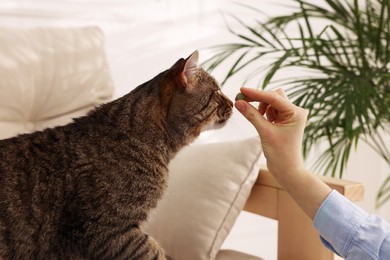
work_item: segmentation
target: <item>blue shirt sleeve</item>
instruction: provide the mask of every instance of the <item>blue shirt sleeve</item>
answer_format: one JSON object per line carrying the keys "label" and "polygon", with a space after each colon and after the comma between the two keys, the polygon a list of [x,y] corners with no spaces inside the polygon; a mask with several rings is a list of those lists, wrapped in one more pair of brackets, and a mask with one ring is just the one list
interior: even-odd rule
{"label": "blue shirt sleeve", "polygon": [[371,215],[362,210],[336,191],[334,189],[322,204],[318,210],[314,220],[314,226],[318,231],[325,246],[345,259],[351,259],[355,260],[362,259],[390,259],[390,225],[379,216]]}

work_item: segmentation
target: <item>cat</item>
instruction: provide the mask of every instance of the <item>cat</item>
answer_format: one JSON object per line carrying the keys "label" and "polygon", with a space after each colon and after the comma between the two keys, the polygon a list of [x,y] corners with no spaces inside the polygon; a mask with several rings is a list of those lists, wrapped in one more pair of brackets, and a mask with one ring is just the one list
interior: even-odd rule
{"label": "cat", "polygon": [[169,162],[181,148],[192,142],[203,130],[222,127],[232,114],[233,103],[221,91],[218,84],[214,78],[197,65],[199,53],[196,51],[186,59],[181,58],[172,67],[118,99],[95,108],[85,116],[74,119],[70,124],[47,129],[29,134],[25,134],[0,141],[0,259],[165,259],[163,251],[152,238],[140,230],[140,225],[147,220],[148,214],[162,196],[167,185]]}

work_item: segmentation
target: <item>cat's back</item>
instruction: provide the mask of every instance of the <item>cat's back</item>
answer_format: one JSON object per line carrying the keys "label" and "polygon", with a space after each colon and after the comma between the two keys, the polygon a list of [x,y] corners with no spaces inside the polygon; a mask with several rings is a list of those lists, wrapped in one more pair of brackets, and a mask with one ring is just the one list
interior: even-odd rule
{"label": "cat's back", "polygon": [[67,155],[62,148],[67,140],[64,140],[65,135],[60,127],[36,132],[29,134],[24,134],[0,141],[0,172],[2,176],[9,174],[13,174],[17,172],[33,172],[39,168],[39,171],[51,170],[57,166],[60,170],[64,165],[60,161],[66,161],[66,157]]}

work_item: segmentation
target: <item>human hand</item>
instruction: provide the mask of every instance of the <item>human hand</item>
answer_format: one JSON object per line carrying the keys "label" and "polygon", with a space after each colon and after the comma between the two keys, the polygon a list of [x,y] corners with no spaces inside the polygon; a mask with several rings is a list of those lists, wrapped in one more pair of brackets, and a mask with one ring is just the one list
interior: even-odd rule
{"label": "human hand", "polygon": [[[302,153],[302,144],[303,134],[308,114],[307,111],[291,103],[288,99],[282,88],[275,91],[264,91],[246,88],[241,88],[241,92],[246,96],[245,100],[237,100],[235,104],[236,108],[253,124],[260,136],[264,153],[267,160],[267,166],[270,172],[278,177],[282,177],[287,170],[290,172],[301,172],[304,168]],[[247,102],[260,101],[258,110]]]}

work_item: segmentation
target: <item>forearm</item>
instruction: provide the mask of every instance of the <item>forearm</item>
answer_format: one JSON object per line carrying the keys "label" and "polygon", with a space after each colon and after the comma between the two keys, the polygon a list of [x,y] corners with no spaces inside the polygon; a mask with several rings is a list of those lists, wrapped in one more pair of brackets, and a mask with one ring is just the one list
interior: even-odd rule
{"label": "forearm", "polygon": [[346,259],[390,259],[390,225],[384,220],[378,216],[368,214],[336,191],[333,191],[326,199],[324,203],[319,208],[314,221],[314,226],[321,236],[321,239],[325,246]]}
{"label": "forearm", "polygon": [[313,221],[319,207],[329,194],[331,192],[331,188],[314,175],[303,169],[301,170],[287,170],[282,173],[274,173],[271,171],[279,183],[293,199],[306,214],[307,214]]}

